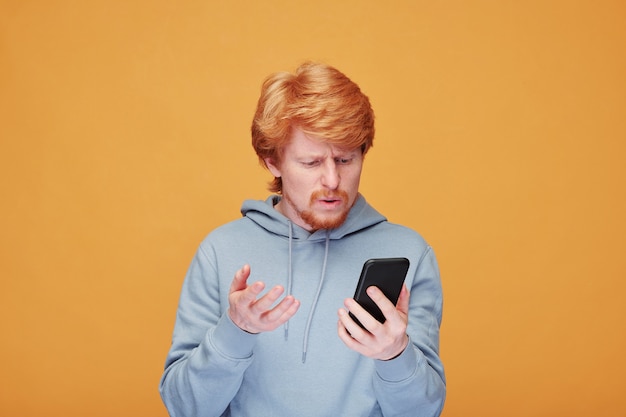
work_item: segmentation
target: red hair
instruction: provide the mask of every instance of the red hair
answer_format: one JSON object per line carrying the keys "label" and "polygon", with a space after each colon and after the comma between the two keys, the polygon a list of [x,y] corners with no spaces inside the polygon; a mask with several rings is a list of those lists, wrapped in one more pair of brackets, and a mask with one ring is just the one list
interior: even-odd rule
{"label": "red hair", "polygon": [[[252,136],[252,144],[263,166],[267,157],[275,163],[279,163],[281,150],[290,139],[292,127],[296,126],[305,133],[328,143],[349,149],[360,148],[364,155],[373,144],[374,132],[374,114],[367,96],[361,92],[360,88],[345,75],[333,67],[319,63],[305,62],[294,73],[280,72],[272,74],[264,81],[251,128]],[[281,178],[276,178],[270,184],[269,191],[281,193],[282,188]]]}

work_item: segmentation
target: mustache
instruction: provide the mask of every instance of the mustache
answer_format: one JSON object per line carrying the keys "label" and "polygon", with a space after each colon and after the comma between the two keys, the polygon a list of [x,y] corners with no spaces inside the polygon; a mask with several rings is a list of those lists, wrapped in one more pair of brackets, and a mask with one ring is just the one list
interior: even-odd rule
{"label": "mustache", "polygon": [[311,204],[317,200],[335,200],[339,199],[344,201],[348,201],[348,193],[342,190],[338,190],[331,192],[326,191],[322,190],[319,190],[312,193],[310,200]]}

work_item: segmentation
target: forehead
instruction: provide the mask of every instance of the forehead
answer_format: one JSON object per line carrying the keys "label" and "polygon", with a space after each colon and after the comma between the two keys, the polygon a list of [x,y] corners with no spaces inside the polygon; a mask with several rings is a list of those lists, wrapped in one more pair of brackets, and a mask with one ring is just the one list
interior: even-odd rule
{"label": "forehead", "polygon": [[284,152],[286,153],[298,155],[307,155],[311,154],[318,155],[322,155],[329,154],[333,155],[349,153],[360,150],[356,147],[355,149],[343,147],[330,143],[316,136],[304,133],[301,129],[294,128],[289,140],[284,148]]}

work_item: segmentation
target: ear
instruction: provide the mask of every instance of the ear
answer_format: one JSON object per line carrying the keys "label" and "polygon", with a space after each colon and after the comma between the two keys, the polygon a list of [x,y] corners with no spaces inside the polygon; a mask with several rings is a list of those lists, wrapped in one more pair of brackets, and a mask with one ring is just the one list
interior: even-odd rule
{"label": "ear", "polygon": [[268,169],[274,177],[279,178],[282,176],[281,171],[276,163],[270,158],[264,158],[264,162]]}

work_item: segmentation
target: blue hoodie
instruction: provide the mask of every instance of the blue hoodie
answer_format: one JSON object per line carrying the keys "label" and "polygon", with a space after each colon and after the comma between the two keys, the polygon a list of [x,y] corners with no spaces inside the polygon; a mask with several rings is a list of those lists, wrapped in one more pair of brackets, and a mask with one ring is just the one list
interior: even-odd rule
{"label": "blue hoodie", "polygon": [[[437,263],[432,250],[419,234],[405,227],[390,223],[359,195],[346,220],[338,229],[309,232],[293,223],[273,208],[281,197],[273,196],[264,201],[245,201],[242,207],[243,217],[215,229],[201,244],[189,268],[181,292],[172,342],[160,384],[161,395],[171,417],[230,416],[262,417],[267,416],[294,417],[411,416],[430,417],[440,415],[445,399],[445,376],[439,354],[439,333],[442,311],[442,291]],[[411,265],[405,282],[411,293],[408,327],[409,345],[401,355],[389,361],[373,360],[348,349],[337,335],[338,309],[343,307],[343,300],[353,296],[362,265],[368,258],[407,257]],[[281,330],[257,334],[246,333],[236,326],[227,315],[229,289],[235,273],[245,264],[250,264],[251,274],[247,282],[264,281],[267,289],[280,284],[301,302],[299,310]]]}

